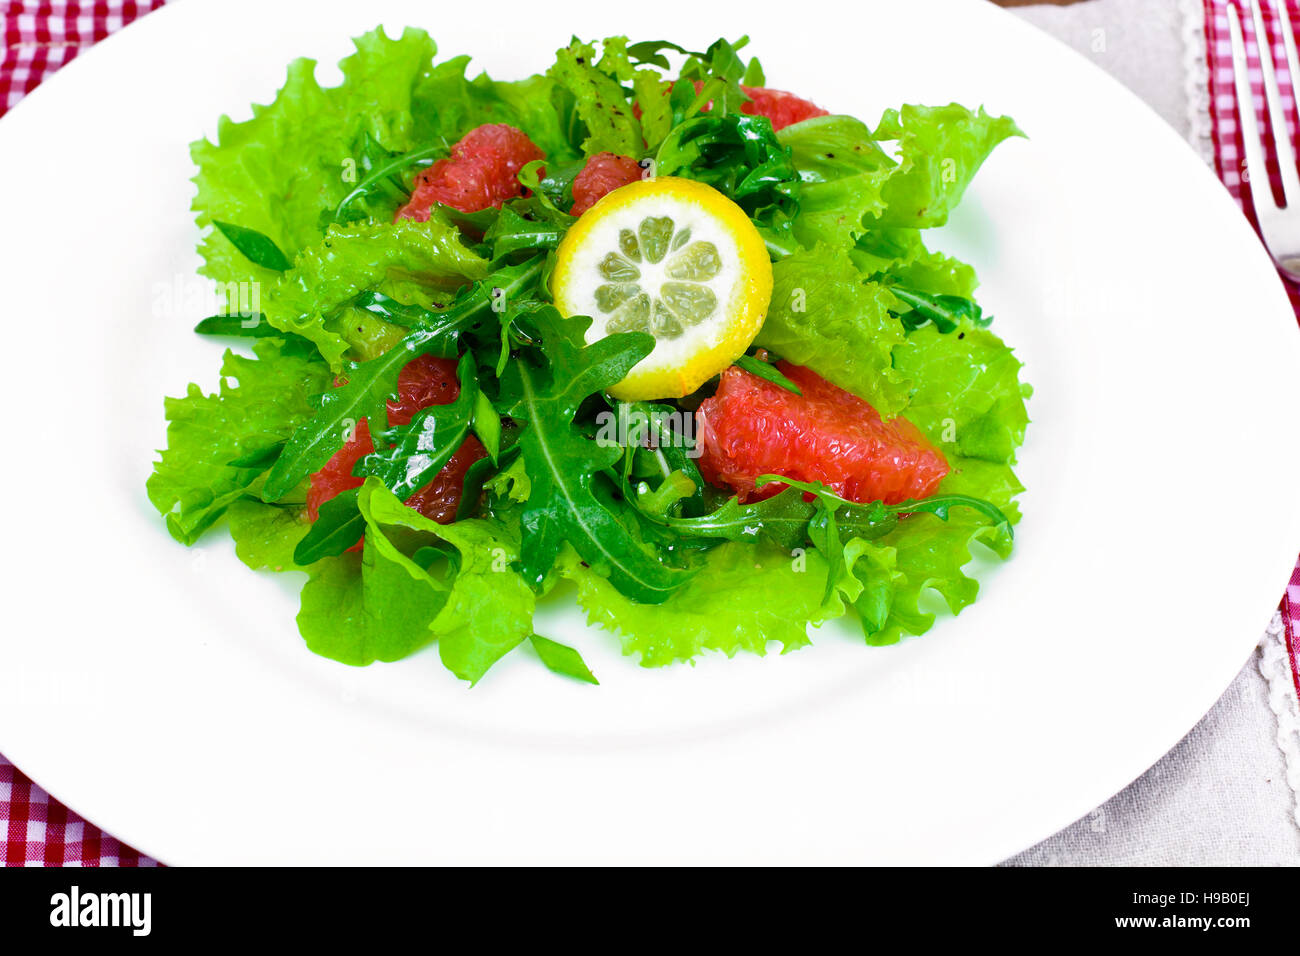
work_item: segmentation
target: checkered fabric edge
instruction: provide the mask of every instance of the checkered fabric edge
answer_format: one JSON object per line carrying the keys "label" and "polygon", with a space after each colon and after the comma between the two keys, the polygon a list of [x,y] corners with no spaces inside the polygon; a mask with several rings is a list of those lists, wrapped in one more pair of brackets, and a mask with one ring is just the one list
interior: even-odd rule
{"label": "checkered fabric edge", "polygon": [[122,2],[32,2],[28,0],[4,3],[4,52],[0,64],[0,116],[35,88],[44,78],[72,60],[82,48],[92,45],[145,13],[162,6],[165,0],[126,0]]}
{"label": "checkered fabric edge", "polygon": [[[49,75],[73,59],[80,50],[100,40],[140,16],[162,5],[164,0],[140,2],[21,2],[4,2],[4,48],[0,63],[0,116],[5,113]],[[158,866],[158,862],[117,841],[55,800],[0,755],[0,856],[6,866]]]}
{"label": "checkered fabric edge", "polygon": [[0,850],[6,866],[152,867],[160,864],[103,832],[52,798],[4,758],[0,756],[0,818],[5,828],[0,834]]}

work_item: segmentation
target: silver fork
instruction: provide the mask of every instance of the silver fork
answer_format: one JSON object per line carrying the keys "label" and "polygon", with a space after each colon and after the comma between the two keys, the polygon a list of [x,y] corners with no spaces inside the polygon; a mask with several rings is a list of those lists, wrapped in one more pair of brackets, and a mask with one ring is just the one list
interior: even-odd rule
{"label": "silver fork", "polygon": [[[1266,32],[1259,0],[1248,0],[1251,8],[1266,96],[1266,103],[1273,143],[1279,163],[1281,182],[1286,205],[1279,208],[1270,187],[1259,122],[1254,109],[1242,29],[1233,3],[1228,4],[1228,21],[1234,68],[1234,77],[1241,124],[1247,178],[1251,183],[1250,196],[1264,242],[1279,269],[1292,279],[1300,281],[1300,177],[1297,173],[1296,157],[1287,131],[1286,114],[1282,106],[1271,48]],[[1292,90],[1300,90],[1300,67],[1286,1],[1280,0],[1278,8]]]}

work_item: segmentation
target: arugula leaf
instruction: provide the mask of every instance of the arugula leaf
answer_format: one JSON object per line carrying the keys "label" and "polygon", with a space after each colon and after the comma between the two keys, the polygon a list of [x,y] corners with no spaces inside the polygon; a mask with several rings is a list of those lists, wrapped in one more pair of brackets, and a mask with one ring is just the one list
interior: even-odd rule
{"label": "arugula leaf", "polygon": [[802,493],[794,489],[788,489],[774,496],[743,504],[733,495],[713,512],[695,517],[664,517],[661,522],[676,534],[684,538],[724,539],[735,542],[756,542],[765,540],[788,552],[804,544],[807,538],[807,527],[814,513],[813,505],[805,501]]}
{"label": "arugula leaf", "polygon": [[306,339],[276,328],[265,321],[261,312],[246,316],[237,314],[224,313],[204,318],[193,328],[196,333],[205,335],[262,338],[278,337],[290,340],[295,339],[308,344]]}
{"label": "arugula leaf", "polygon": [[680,75],[681,79],[701,83],[702,87],[697,95],[693,111],[704,109],[707,103],[709,111],[718,116],[725,116],[739,113],[743,103],[749,99],[740,86],[740,81],[748,70],[745,63],[736,52],[748,44],[748,36],[743,36],[733,43],[721,38],[713,42],[704,54],[692,54],[684,65]]}
{"label": "arugula leaf", "polygon": [[980,307],[971,299],[950,295],[932,295],[895,284],[888,287],[890,293],[911,307],[911,311],[903,312],[899,317],[905,327],[911,332],[931,321],[940,333],[950,333],[967,321],[979,328],[986,328],[992,321],[992,316],[985,317]]}
{"label": "arugula leaf", "polygon": [[494,314],[494,302],[511,299],[534,286],[541,274],[543,260],[539,257],[493,274],[494,287],[481,282],[464,289],[448,309],[436,314],[402,338],[398,344],[378,358],[352,365],[345,373],[346,383],[321,394],[318,413],[296,431],[268,476],[263,491],[264,500],[275,501],[310,473],[321,469],[363,417],[372,422],[386,422],[386,402],[395,396],[400,369],[419,355],[452,348],[458,336]]}
{"label": "arugula leaf", "polygon": [[274,242],[267,236],[255,230],[214,219],[213,224],[249,261],[261,267],[279,272],[287,270],[291,265],[290,261]]}
{"label": "arugula leaf", "polygon": [[364,219],[392,220],[397,207],[405,202],[409,192],[404,181],[395,171],[385,176],[372,179],[370,175],[402,154],[390,151],[368,130],[364,130],[353,148],[353,158],[350,166],[344,170],[343,179],[348,182],[371,179],[365,189],[351,201],[344,199],[331,215],[322,213],[322,225],[328,225],[328,221],[352,221]]}
{"label": "arugula leaf", "polygon": [[733,364],[748,372],[775,384],[797,395],[802,396],[802,391],[798,386],[779,371],[775,366],[752,355],[742,355]]}
{"label": "arugula leaf", "polygon": [[498,260],[511,253],[529,250],[545,250],[557,248],[573,219],[562,214],[570,223],[544,222],[526,218],[509,205],[503,207],[495,223],[485,233],[483,239],[492,246],[492,260]]}
{"label": "arugula leaf", "polygon": [[644,514],[661,516],[666,515],[683,501],[702,492],[702,487],[680,470],[675,470],[665,477],[653,491],[645,481],[639,482],[633,495],[627,495],[635,498],[636,507]]}
{"label": "arugula leaf", "polygon": [[516,457],[512,462],[486,481],[483,486],[494,495],[512,502],[526,502],[531,494],[531,482],[528,477],[522,457]]}
{"label": "arugula leaf", "polygon": [[652,40],[633,43],[627,46],[626,50],[631,62],[658,66],[664,69],[669,69],[671,65],[667,58],[662,55],[662,50],[671,50],[689,57],[705,58],[706,54],[690,51],[670,41],[664,40]]}
{"label": "arugula leaf", "polygon": [[340,200],[332,215],[335,222],[345,222],[351,220],[350,206],[367,197],[373,192],[386,186],[391,188],[393,178],[413,167],[427,164],[432,158],[446,156],[450,151],[450,144],[444,140],[434,144],[422,146],[402,154],[385,158],[382,162],[375,162],[372,156],[367,156],[361,165],[367,173],[348,194]]}
{"label": "arugula leaf", "polygon": [[468,436],[478,404],[479,393],[471,355],[467,353],[461,357],[458,370],[461,391],[452,403],[432,405],[416,413],[409,424],[392,428],[382,434],[381,439],[386,447],[363,457],[354,469],[356,476],[376,476],[399,500],[404,500],[426,484],[443,468]]}
{"label": "arugula leaf", "polygon": [[405,303],[379,292],[372,290],[366,290],[357,295],[351,304],[354,308],[372,313],[387,323],[410,329],[429,325],[438,321],[438,312],[417,304]]}
{"label": "arugula leaf", "polygon": [[530,642],[545,666],[553,672],[595,685],[600,684],[576,649],[533,633],[530,637]]}
{"label": "arugula leaf", "polygon": [[621,452],[582,436],[572,424],[579,405],[587,396],[616,383],[654,348],[654,338],[641,333],[619,333],[579,349],[568,337],[581,332],[591,320],[580,318],[563,319],[553,307],[544,307],[533,316],[544,334],[544,351],[550,362],[542,367],[522,357],[508,367],[502,383],[502,401],[507,414],[527,423],[518,439],[531,487],[521,518],[523,542],[522,557],[524,578],[539,587],[567,540],[587,562],[604,572],[619,591],[643,603],[660,603],[690,578],[690,572],[668,566],[634,532],[628,515],[599,484],[601,473],[613,465]]}
{"label": "arugula leaf", "polygon": [[725,115],[713,111],[673,127],[658,148],[655,158],[657,176],[675,175],[707,183],[730,197],[755,220],[779,232],[787,229],[800,208],[800,181],[789,151],[778,139],[768,118],[737,113]]}
{"label": "arugula leaf", "polygon": [[365,521],[359,508],[357,487],[342,491],[320,505],[317,519],[295,546],[292,558],[295,565],[305,567],[325,557],[342,554],[360,541],[365,529]]}
{"label": "arugula leaf", "polygon": [[471,415],[471,423],[475,433],[484,446],[490,461],[495,465],[499,460],[503,428],[501,419],[492,402],[481,390],[476,389],[473,409]]}
{"label": "arugula leaf", "polygon": [[603,431],[597,431],[597,441],[617,446],[620,434],[625,438],[622,484],[625,496],[630,495],[630,479],[634,473],[641,477],[651,476],[665,480],[675,473],[681,473],[694,487],[681,498],[681,510],[689,514],[698,514],[704,511],[704,482],[693,454],[695,442],[674,430],[673,421],[683,413],[672,405],[644,402],[618,402],[609,424],[615,427],[615,434],[610,435]]}
{"label": "arugula leaf", "polygon": [[[816,503],[827,511],[832,521],[837,513],[843,518],[847,529],[860,536],[874,537],[897,526],[897,517],[918,513],[930,513],[946,521],[952,508],[957,507],[969,508],[985,516],[996,527],[1005,527],[1007,534],[1011,534],[1010,521],[1000,509],[990,502],[967,495],[953,494],[940,494],[890,505],[877,501],[863,504],[845,499],[820,482],[805,482],[778,475],[761,475],[755,480],[756,487],[775,482],[814,496]],[[876,533],[860,534],[863,529],[871,529]],[[889,521],[891,515],[895,520]]]}
{"label": "arugula leaf", "polygon": [[577,176],[586,166],[585,160],[559,165],[547,159],[530,161],[520,169],[517,175],[519,182],[534,194],[532,197],[507,203],[514,211],[527,210],[538,214],[531,216],[534,221],[543,221],[565,231],[574,220],[563,209],[569,208],[573,202],[572,185]]}
{"label": "arugula leaf", "polygon": [[274,502],[312,473],[319,470],[350,437],[361,419],[384,421],[387,400],[395,396],[400,370],[413,359],[438,347],[447,348],[464,323],[451,319],[441,328],[422,328],[411,332],[396,346],[380,357],[353,366],[347,370],[344,383],[321,394],[317,413],[296,430],[268,475],[262,494],[264,501]]}

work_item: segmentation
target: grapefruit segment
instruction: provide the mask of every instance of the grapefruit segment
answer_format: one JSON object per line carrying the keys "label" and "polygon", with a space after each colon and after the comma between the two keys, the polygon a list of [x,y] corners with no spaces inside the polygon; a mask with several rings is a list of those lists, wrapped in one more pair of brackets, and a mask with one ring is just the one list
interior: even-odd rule
{"label": "grapefruit segment", "polygon": [[620,187],[642,179],[643,169],[637,161],[629,157],[607,152],[603,152],[591,156],[584,167],[575,178],[572,185],[574,202],[569,214],[579,217],[607,194]]}
{"label": "grapefruit segment", "polygon": [[504,201],[522,196],[523,188],[516,178],[519,170],[529,162],[545,158],[545,154],[522,131],[505,124],[486,124],[473,129],[453,146],[449,157],[438,160],[416,177],[411,197],[396,213],[395,220],[406,218],[427,222],[432,207],[438,202],[466,213],[476,212],[491,207],[500,208]]}
{"label": "grapefruit segment", "polygon": [[741,105],[741,113],[763,116],[771,121],[774,131],[778,131],[788,126],[816,116],[829,115],[828,111],[791,93],[770,88],[741,86],[743,91],[751,100]]}
{"label": "grapefruit segment", "polygon": [[[449,404],[459,396],[460,385],[456,375],[457,361],[425,355],[413,359],[399,373],[397,397],[387,402],[387,418],[390,426],[408,425],[417,412],[432,405]],[[486,455],[486,448],[471,434],[432,481],[415,492],[405,503],[425,516],[440,523],[450,523],[455,517],[461,498],[465,473],[474,462]],[[352,436],[319,471],[311,475],[307,498],[308,520],[316,521],[321,505],[347,489],[360,487],[365,479],[352,474],[353,469],[360,459],[375,449],[368,421],[363,418],[358,421]]]}
{"label": "grapefruit segment", "polygon": [[714,485],[732,489],[745,501],[768,497],[786,487],[774,482],[756,490],[755,479],[762,474],[777,474],[808,482],[822,482],[847,500],[863,503],[878,500],[891,504],[932,495],[949,469],[946,461],[915,426],[902,417],[885,422],[868,403],[826,381],[810,369],[781,362],[776,367],[802,391],[802,396],[734,366],[723,372],[718,390],[696,410],[697,437],[703,449],[699,464],[703,477]]}

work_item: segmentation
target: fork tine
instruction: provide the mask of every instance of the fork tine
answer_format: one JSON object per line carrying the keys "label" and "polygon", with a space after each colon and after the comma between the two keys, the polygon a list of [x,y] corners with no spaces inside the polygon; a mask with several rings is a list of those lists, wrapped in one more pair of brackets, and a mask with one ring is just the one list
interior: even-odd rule
{"label": "fork tine", "polygon": [[1289,14],[1289,3],[1285,0],[1281,0],[1278,6],[1279,22],[1280,30],[1283,36],[1288,71],[1290,79],[1293,100],[1300,99],[1300,59],[1297,55],[1297,49],[1291,20]]}
{"label": "fork tine", "polygon": [[[1287,124],[1287,112],[1283,110],[1277,79],[1272,47],[1263,18],[1260,0],[1249,0],[1252,11],[1254,29],[1264,83],[1267,107],[1273,140],[1277,156],[1285,201],[1288,208],[1295,207],[1300,201],[1300,177],[1297,173],[1296,160]],[[1291,81],[1293,88],[1299,73],[1296,68],[1292,52],[1288,48],[1287,55]],[[1285,10],[1286,0],[1280,0],[1279,6]]]}
{"label": "fork tine", "polygon": [[[1231,2],[1227,4],[1228,22],[1233,63],[1234,82],[1240,120],[1246,177],[1253,185],[1249,192],[1257,220],[1261,221],[1278,210],[1272,192],[1268,187],[1268,177],[1258,121],[1254,109],[1243,35],[1235,6]],[[1263,183],[1265,188],[1261,189],[1256,185]]]}

